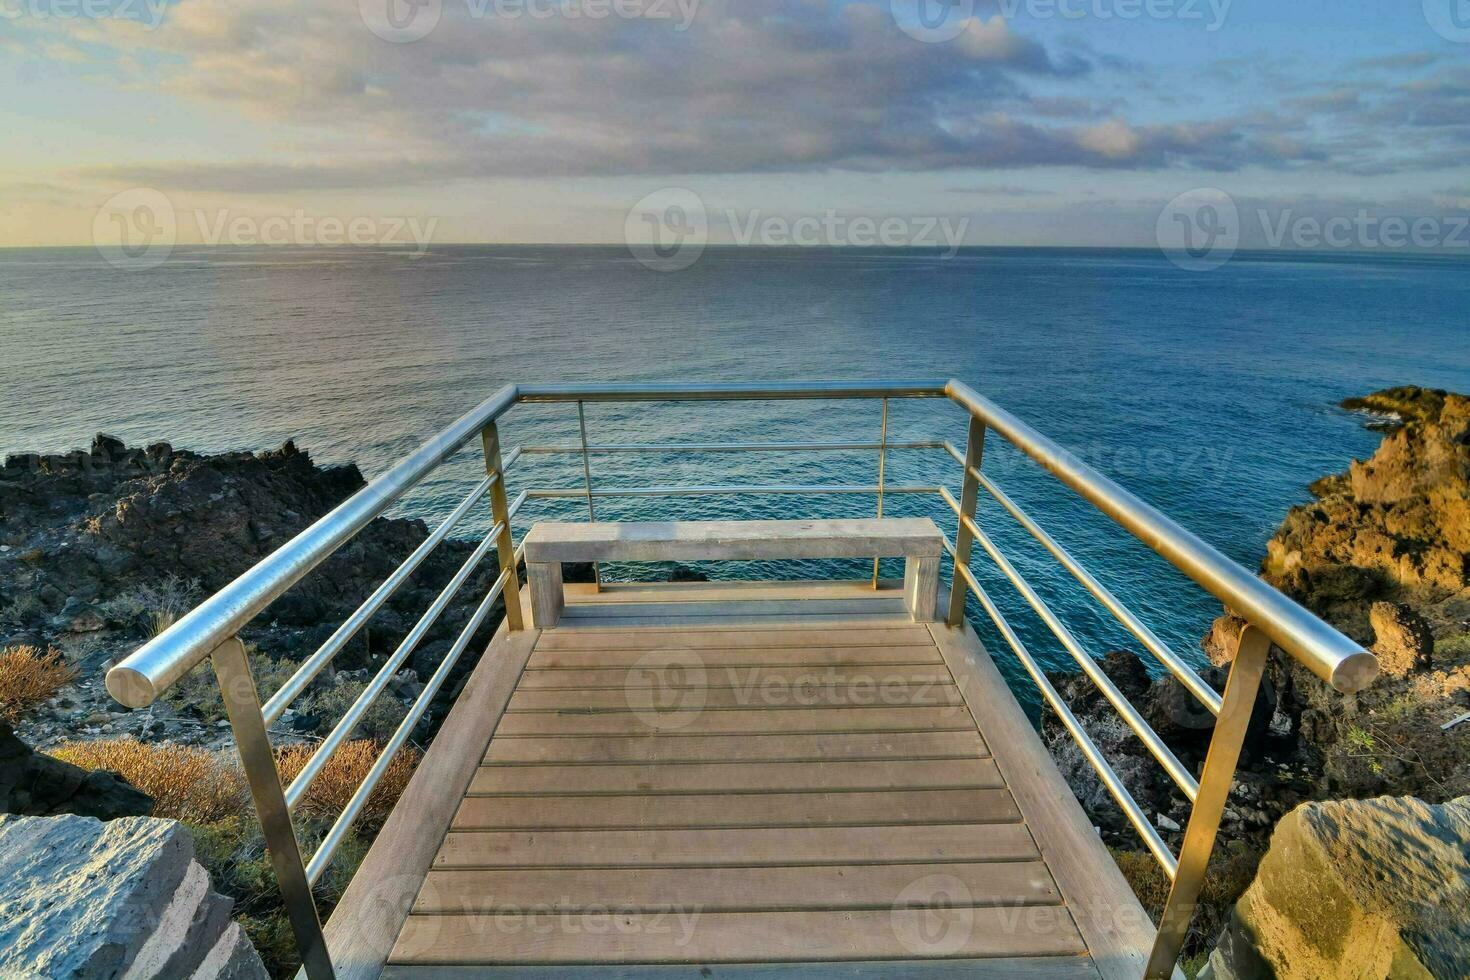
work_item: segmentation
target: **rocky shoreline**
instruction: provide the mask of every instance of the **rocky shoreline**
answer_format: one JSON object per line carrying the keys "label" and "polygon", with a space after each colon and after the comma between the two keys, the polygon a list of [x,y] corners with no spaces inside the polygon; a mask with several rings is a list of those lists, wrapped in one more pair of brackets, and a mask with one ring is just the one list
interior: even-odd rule
{"label": "rocky shoreline", "polygon": [[[231,744],[209,668],[202,667],[169,696],[145,711],[126,711],[108,696],[103,681],[106,669],[201,599],[222,587],[365,484],[355,466],[319,467],[291,442],[272,452],[202,455],[158,443],[139,449],[99,434],[88,452],[10,456],[0,470],[0,649],[21,645],[60,650],[78,677],[16,727],[22,740],[44,749],[64,741],[128,737],[215,748]],[[261,687],[275,689],[429,533],[423,521],[381,518],[269,608],[244,634]],[[278,725],[278,738],[307,740],[325,733],[474,548],[470,542],[448,540],[435,550]],[[401,704],[414,699],[498,570],[491,556],[425,637],[389,689]],[[440,710],[477,659],[468,654],[458,666]],[[471,648],[483,649],[501,616],[497,610]],[[385,704],[381,727],[402,713]],[[365,728],[369,736],[377,733],[371,713]]]}
{"label": "rocky shoreline", "polygon": [[[1349,400],[1342,407],[1368,413],[1385,438],[1373,456],[1312,484],[1313,501],[1293,508],[1269,543],[1260,571],[1264,579],[1379,655],[1383,673],[1370,688],[1353,696],[1337,693],[1280,650],[1274,651],[1224,819],[1220,841],[1249,872],[1238,876],[1243,889],[1280,818],[1305,801],[1411,795],[1434,804],[1470,794],[1470,533],[1470,397],[1418,388],[1396,388]],[[1189,814],[1188,803],[1089,681],[1078,674],[1055,674],[1052,680],[1167,841],[1177,849]],[[1114,651],[1103,659],[1103,668],[1188,766],[1199,771],[1213,722],[1171,675],[1155,680],[1134,652]],[[1139,853],[1138,838],[1051,712],[1043,720],[1044,736],[1086,810],[1110,845],[1125,853]],[[1221,691],[1241,621],[1226,609],[1200,643],[1213,666],[1203,676]],[[1214,897],[1227,910],[1239,892]]]}

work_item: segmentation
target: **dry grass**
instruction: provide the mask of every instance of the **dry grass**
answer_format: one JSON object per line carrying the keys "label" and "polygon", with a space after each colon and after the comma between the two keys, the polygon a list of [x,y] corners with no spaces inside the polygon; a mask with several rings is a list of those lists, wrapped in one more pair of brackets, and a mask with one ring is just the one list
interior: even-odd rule
{"label": "dry grass", "polygon": [[238,814],[247,804],[246,787],[240,770],[221,754],[202,749],[166,744],[145,744],[132,739],[66,743],[51,753],[56,757],[89,770],[106,770],[118,773],[155,799],[154,816],[198,824],[210,823]]}
{"label": "dry grass", "polygon": [[[1220,842],[1211,856],[1199,902],[1185,945],[1184,958],[1196,973],[1202,962],[1195,962],[1209,950],[1228,920],[1235,903],[1254,878],[1256,869],[1263,855],[1243,842]],[[1148,852],[1111,849],[1116,863],[1146,911],[1157,922],[1169,895],[1170,883],[1153,857]]]}
{"label": "dry grass", "polygon": [[51,697],[63,686],[75,678],[76,670],[65,662],[60,652],[54,649],[43,653],[35,646],[15,646],[0,652],[0,717],[13,724]]}
{"label": "dry grass", "polygon": [[[382,751],[378,743],[368,740],[344,743],[336,752],[312,785],[301,803],[299,812],[305,815],[323,818],[335,817],[346,805],[363,781]],[[383,823],[403,791],[419,762],[419,753],[406,747],[393,759],[356,822],[359,829],[375,829]],[[283,783],[289,783],[304,768],[316,746],[289,746],[277,752],[277,761]]]}

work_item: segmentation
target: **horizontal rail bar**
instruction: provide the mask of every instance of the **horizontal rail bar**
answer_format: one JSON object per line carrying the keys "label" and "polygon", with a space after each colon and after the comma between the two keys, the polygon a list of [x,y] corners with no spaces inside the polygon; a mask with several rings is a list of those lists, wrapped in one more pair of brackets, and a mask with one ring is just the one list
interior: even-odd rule
{"label": "horizontal rail bar", "polygon": [[[705,452],[819,452],[842,451],[875,451],[884,448],[884,444],[875,442],[834,442],[830,443],[744,443],[670,444],[624,444],[594,445],[587,447],[587,452],[598,454]],[[581,445],[569,445],[524,446],[525,454],[547,455],[582,454]],[[914,442],[891,442],[886,444],[888,449],[943,449],[946,444],[941,441],[918,441]]]}
{"label": "horizontal rail bar", "polygon": [[[612,497],[692,496],[755,494],[799,495],[845,494],[878,494],[879,488],[875,485],[772,485],[768,486],[679,486],[593,489],[592,496],[597,498]],[[532,498],[565,499],[587,499],[587,489],[557,488],[553,489],[535,489],[528,491]],[[921,494],[934,494],[943,488],[928,486],[887,486],[882,491],[886,493]]]}
{"label": "horizontal rail bar", "polygon": [[[1100,779],[1171,881],[1177,876],[1177,859],[1122,782],[1108,762],[999,609],[968,568],[955,562],[956,580],[962,578],[977,598],[1038,688],[1043,697],[1056,714]],[[954,547],[946,541],[945,545],[954,559]]]}
{"label": "horizontal rail bar", "polygon": [[1200,791],[1198,782],[1080,643],[1065,624],[1018,571],[990,537],[973,518],[961,512],[959,503],[946,488],[940,492],[992,560],[1053,633],[1083,671],[1109,702],[1128,726],[1185,794],[1192,804]]}
{"label": "horizontal rail bar", "polygon": [[399,668],[438,619],[492,547],[502,527],[498,522],[476,548],[428,608],[338,723],[320,744],[315,752],[284,792],[288,809],[295,811],[312,783],[320,774],[332,755],[353,733],[363,717],[381,695]]}
{"label": "horizontal rail bar", "polygon": [[[1180,658],[1140,619],[1002,490],[978,469],[970,467],[969,474],[1039,542],[1123,625],[1213,714],[1218,716],[1223,704],[1223,698]],[[952,444],[946,442],[944,449],[964,467],[964,458]]]}
{"label": "horizontal rail bar", "polygon": [[648,384],[622,386],[593,384],[536,384],[519,386],[519,401],[531,403],[667,401],[744,400],[865,399],[892,397],[946,397],[947,387],[943,381],[922,381],[852,383],[827,381],[775,383]]}
{"label": "horizontal rail bar", "polygon": [[517,388],[507,385],[423,444],[420,448],[205,601],[108,672],[105,684],[115,700],[131,708],[147,707],[229,637],[237,633],[274,600],[342,546],[487,425],[516,403]]}
{"label": "horizontal rail bar", "polygon": [[1242,617],[1264,631],[1278,645],[1338,690],[1349,694],[1367,687],[1379,673],[1377,659],[1362,647],[1171,519],[1101,474],[1045,436],[961,382],[951,380],[946,389],[951,398],[1119,524]]}
{"label": "horizontal rail bar", "polygon": [[469,644],[487,617],[509,580],[509,571],[502,571],[395,731],[386,744],[374,764],[318,847],[306,867],[307,880],[314,886],[317,882],[396,756],[403,747]]}
{"label": "horizontal rail bar", "polygon": [[271,697],[262,710],[266,726],[274,725],[293,701],[306,689],[325,667],[360,630],[487,492],[497,477],[485,477],[451,513],[370,596],[354,613],[350,615],[315,653],[303,663],[287,682]]}

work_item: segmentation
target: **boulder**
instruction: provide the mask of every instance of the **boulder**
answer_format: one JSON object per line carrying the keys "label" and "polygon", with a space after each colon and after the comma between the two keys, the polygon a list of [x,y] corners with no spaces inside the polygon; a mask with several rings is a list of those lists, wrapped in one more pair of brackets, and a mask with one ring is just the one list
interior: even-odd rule
{"label": "boulder", "polygon": [[1429,624],[1410,605],[1376,601],[1370,609],[1370,620],[1376,639],[1372,651],[1378,656],[1382,674],[1399,679],[1429,666],[1434,646],[1434,638]]}
{"label": "boulder", "polygon": [[91,818],[71,816],[48,818],[0,816],[0,879],[8,883],[0,903],[0,976],[20,978],[69,978],[73,980],[188,977],[203,980],[267,980],[268,975],[258,955],[231,916],[232,901],[213,890],[206,870],[194,859],[192,838],[177,822],[134,817],[103,823]]}
{"label": "boulder", "polygon": [[126,816],[145,816],[153,811],[154,800],[116,774],[102,771],[90,772],[69,763],[35,752],[17,737],[8,724],[0,719],[0,812],[36,816],[77,814],[106,820]]}
{"label": "boulder", "polygon": [[1255,879],[1237,904],[1201,978],[1215,980],[1265,978],[1313,980],[1323,977],[1384,978],[1457,978],[1470,976],[1470,810],[1470,796],[1435,806],[1416,798],[1386,798],[1306,804],[1281,820]]}

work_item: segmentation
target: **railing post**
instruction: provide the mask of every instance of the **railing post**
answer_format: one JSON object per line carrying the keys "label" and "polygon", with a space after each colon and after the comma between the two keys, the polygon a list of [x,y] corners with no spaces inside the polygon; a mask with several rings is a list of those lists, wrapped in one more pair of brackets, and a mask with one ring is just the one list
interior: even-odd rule
{"label": "railing post", "polygon": [[508,629],[519,632],[524,626],[512,528],[507,499],[498,424],[491,420],[481,432],[487,474],[494,479],[489,491],[493,520],[502,526],[496,541],[498,561],[502,570],[508,570],[507,580],[503,593]]}
{"label": "railing post", "polygon": [[[584,402],[578,400],[577,405],[579,426],[584,468],[584,477],[589,520],[595,523],[597,519],[594,502],[592,478],[590,468],[590,454]],[[600,563],[593,561],[595,588],[600,592],[601,586]]]}
{"label": "railing post", "polygon": [[314,899],[265,726],[255,682],[243,642],[233,636],[215,648],[211,655],[213,667],[282,897],[308,980],[334,980],[335,974],[324,939]]}
{"label": "railing post", "polygon": [[[877,496],[876,517],[880,519],[884,516],[884,501],[886,458],[888,435],[889,403],[888,398],[883,397],[882,404],[877,476]],[[872,586],[875,590],[879,587],[881,558],[875,557],[873,565]]]}
{"label": "railing post", "polygon": [[1200,789],[1187,825],[1175,877],[1163,912],[1145,975],[1148,980],[1171,977],[1185,942],[1228,797],[1270,649],[1270,641],[1264,632],[1249,624],[1241,631],[1200,782]]}
{"label": "railing post", "polygon": [[[975,475],[982,463],[986,430],[985,423],[972,415],[969,423],[964,476],[956,537],[954,559],[956,566],[968,567],[975,537],[964,520],[964,516],[975,517],[979,490],[979,482]],[[950,626],[956,627],[963,624],[967,591],[960,574],[956,569],[953,577],[947,621]]]}

